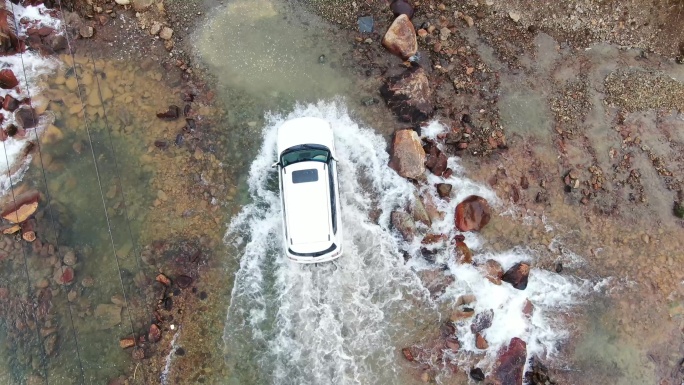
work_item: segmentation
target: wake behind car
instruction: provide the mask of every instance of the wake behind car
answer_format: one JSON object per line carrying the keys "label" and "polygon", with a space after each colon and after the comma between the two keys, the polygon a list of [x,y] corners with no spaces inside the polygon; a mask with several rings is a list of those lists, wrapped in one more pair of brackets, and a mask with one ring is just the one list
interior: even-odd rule
{"label": "wake behind car", "polygon": [[342,236],[337,168],[333,132],[329,123],[321,118],[304,117],[289,120],[283,123],[278,130],[277,146],[278,162],[274,164],[278,169],[283,221],[284,245],[285,253],[290,260],[300,263],[318,263],[334,260],[342,254]]}

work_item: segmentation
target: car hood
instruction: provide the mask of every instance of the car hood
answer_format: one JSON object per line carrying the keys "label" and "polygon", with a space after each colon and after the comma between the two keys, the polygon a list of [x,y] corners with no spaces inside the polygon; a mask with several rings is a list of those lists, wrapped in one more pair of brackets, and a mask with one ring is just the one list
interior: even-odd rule
{"label": "car hood", "polygon": [[[300,162],[286,167],[283,174],[284,198],[288,231],[288,244],[293,246],[325,242],[330,242],[330,201],[328,173],[323,162]],[[316,169],[318,173],[318,181],[302,183],[292,183],[292,172],[306,169]]]}

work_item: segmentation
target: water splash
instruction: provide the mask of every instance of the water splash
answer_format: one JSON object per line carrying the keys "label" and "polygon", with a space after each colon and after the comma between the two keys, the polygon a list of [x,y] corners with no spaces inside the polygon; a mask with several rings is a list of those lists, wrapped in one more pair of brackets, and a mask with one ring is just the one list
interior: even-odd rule
{"label": "water splash", "polygon": [[[437,309],[437,303],[450,303],[462,294],[474,294],[478,300],[474,305],[476,312],[494,309],[493,325],[484,334],[490,346],[486,353],[477,349],[469,325],[458,325],[456,333],[463,347],[454,361],[461,362],[477,357],[483,367],[490,367],[498,349],[515,336],[526,339],[531,353],[555,353],[555,344],[566,335],[550,314],[553,309],[563,309],[574,304],[583,289],[582,282],[533,268],[527,290],[519,291],[505,284],[498,286],[490,283],[474,265],[458,265],[449,261],[448,250],[437,254],[437,263],[445,263],[456,279],[439,300],[432,301],[417,276],[416,271],[436,268],[420,257],[420,238],[408,245],[389,225],[391,210],[406,207],[413,198],[415,187],[389,168],[385,141],[370,129],[360,126],[352,120],[341,102],[320,102],[298,107],[287,116],[268,115],[261,149],[251,167],[247,185],[253,202],[245,207],[230,225],[225,240],[240,256],[240,267],[236,275],[224,336],[227,362],[233,365],[238,381],[283,384],[376,384],[399,383],[403,371],[399,368],[398,351],[407,335],[419,336],[423,319],[437,320],[444,316]],[[343,223],[345,234],[344,255],[334,263],[317,266],[302,266],[287,262],[281,251],[281,224],[276,172],[270,166],[276,158],[276,135],[278,126],[288,119],[305,116],[319,117],[331,122],[338,150]],[[455,172],[448,180],[429,175],[427,186],[442,182],[454,184],[456,192],[449,202],[433,197],[439,208],[446,213],[444,220],[432,224],[431,232],[454,235],[454,206],[469,194],[480,194],[495,205],[502,205],[492,191],[466,178],[457,160],[453,157],[448,164]],[[506,268],[519,261],[532,261],[536,258],[528,249],[519,248],[496,255],[480,253],[475,260],[496,259]],[[478,235],[467,233],[466,241],[474,250],[483,249],[485,242]],[[434,121],[422,131],[433,138],[445,128]],[[524,317],[522,308],[527,298],[536,306],[531,321]],[[424,188],[423,194],[435,194],[433,189]],[[407,264],[402,255],[406,252],[411,256]],[[250,373],[248,362],[254,366]]]}
{"label": "water splash", "polygon": [[176,342],[181,333],[181,328],[180,326],[170,341],[170,350],[165,359],[165,365],[160,377],[161,385],[168,385],[168,378],[170,373],[172,361],[178,347],[176,344]]}

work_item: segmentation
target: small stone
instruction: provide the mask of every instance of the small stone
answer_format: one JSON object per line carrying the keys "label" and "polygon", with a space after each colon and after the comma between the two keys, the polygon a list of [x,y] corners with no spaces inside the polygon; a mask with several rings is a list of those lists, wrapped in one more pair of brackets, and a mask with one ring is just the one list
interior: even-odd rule
{"label": "small stone", "polygon": [[59,336],[55,333],[47,337],[44,341],[44,346],[46,355],[50,356],[56,352],[58,337]]}
{"label": "small stone", "polygon": [[496,285],[500,285],[501,284],[504,273],[503,269],[500,263],[492,259],[490,259],[485,262],[484,268],[484,272],[487,279],[491,282]]}
{"label": "small stone", "polygon": [[476,336],[476,346],[478,349],[485,350],[488,348],[488,343],[484,337],[479,333],[477,333]]}
{"label": "small stone", "polygon": [[411,348],[407,347],[402,349],[402,352],[406,360],[410,361],[411,362],[415,360],[415,359],[411,350]]}
{"label": "small stone", "polygon": [[186,288],[190,286],[194,280],[190,277],[185,275],[181,275],[177,277],[176,278],[176,284],[181,288]]}
{"label": "small stone", "polygon": [[485,377],[483,370],[480,368],[474,368],[470,370],[469,374],[472,379],[479,382],[484,381]]}
{"label": "small stone", "polygon": [[97,326],[99,330],[105,330],[110,329],[121,323],[121,317],[122,307],[112,304],[99,304],[95,309],[94,316],[97,321]]}
{"label": "small stone", "polygon": [[512,11],[508,11],[510,12],[508,14],[511,19],[512,20],[517,23],[520,19],[521,17],[520,13]]}
{"label": "small stone", "polygon": [[364,17],[360,17],[357,21],[359,32],[364,33],[372,33],[374,29],[374,20],[372,16],[365,16]]}
{"label": "small stone", "polygon": [[390,4],[390,8],[396,18],[401,15],[406,15],[410,20],[414,14],[414,7],[406,0],[395,0]]}
{"label": "small stone", "polygon": [[17,86],[20,83],[11,69],[4,69],[0,71],[0,88],[5,89],[11,89]]}
{"label": "small stone", "polygon": [[174,105],[170,105],[167,110],[168,111],[156,113],[156,116],[161,119],[169,121],[178,119],[180,115],[180,109],[179,107]]}
{"label": "small stone", "polygon": [[135,360],[141,360],[145,358],[145,353],[143,349],[139,347],[135,347],[132,352],[132,358]]}
{"label": "small stone", "polygon": [[444,27],[440,29],[440,40],[444,41],[448,39],[451,34],[451,30],[449,28],[445,27]]}
{"label": "small stone", "polygon": [[58,267],[56,270],[54,276],[54,280],[60,285],[68,285],[73,281],[74,277],[74,271],[72,267],[67,266],[62,268]]}
{"label": "small stone", "polygon": [[77,291],[72,289],[73,290],[70,290],[67,296],[68,301],[73,303],[74,302],[78,299],[78,293]]}
{"label": "small stone", "polygon": [[172,37],[174,30],[168,27],[163,27],[159,33],[160,38],[161,38],[165,40],[170,40]]}
{"label": "small stone", "polygon": [[159,282],[165,286],[170,286],[171,284],[171,283],[170,279],[163,274],[158,274],[155,279],[158,283]]}
{"label": "small stone", "polygon": [[28,242],[32,242],[36,240],[36,235],[34,231],[27,231],[22,234],[22,238],[26,241]]}
{"label": "small stone", "polygon": [[387,50],[395,55],[400,57],[405,60],[416,54],[418,48],[416,38],[416,34],[414,26],[406,15],[401,15],[394,20],[384,37],[382,41],[382,44]]}
{"label": "small stone", "polygon": [[428,34],[427,30],[423,29],[419,29],[417,32],[417,35],[422,38],[426,37]]}
{"label": "small stone", "polygon": [[72,266],[76,264],[77,260],[77,258],[74,251],[70,250],[65,253],[63,260],[63,263],[68,266]]}
{"label": "small stone", "polygon": [[530,265],[526,263],[517,263],[510,268],[510,269],[506,271],[502,278],[502,281],[509,283],[515,288],[519,290],[525,290],[527,286],[528,282],[528,278],[530,270]]}
{"label": "small stone", "polygon": [[126,303],[126,301],[124,297],[120,294],[114,294],[110,299],[112,303],[120,307],[125,307]]}
{"label": "small stone", "polygon": [[49,285],[49,280],[45,278],[41,278],[41,279],[37,281],[35,285],[37,287],[35,288],[42,289],[47,288]]}
{"label": "small stone", "polygon": [[159,22],[154,22],[150,28],[150,34],[154,36],[160,33],[162,26]]}
{"label": "small stone", "polygon": [[127,338],[120,339],[120,347],[123,349],[134,347],[136,343],[135,342],[135,338],[133,337],[125,337]]}
{"label": "small stone", "polygon": [[115,0],[115,3],[121,5],[130,5],[131,3],[131,1],[129,0]]}
{"label": "small stone", "polygon": [[93,286],[94,286],[95,282],[94,278],[87,276],[86,278],[85,276],[81,282],[81,285],[85,288],[89,288]]}
{"label": "small stone", "polygon": [[452,185],[450,184],[444,183],[440,183],[436,185],[439,196],[444,199],[449,197],[451,193],[452,189]]}
{"label": "small stone", "polygon": [[86,25],[82,25],[79,29],[79,34],[84,38],[89,38],[93,37],[94,33],[94,29],[92,26]]}

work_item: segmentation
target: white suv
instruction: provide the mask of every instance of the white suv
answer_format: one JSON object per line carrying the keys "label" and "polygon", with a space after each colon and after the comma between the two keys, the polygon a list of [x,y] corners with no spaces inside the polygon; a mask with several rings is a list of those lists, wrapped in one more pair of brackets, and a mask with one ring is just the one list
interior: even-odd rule
{"label": "white suv", "polygon": [[284,241],[285,253],[290,260],[300,263],[316,263],[334,260],[342,254],[342,235],[338,181],[333,132],[329,123],[321,118],[304,117],[286,121],[279,127],[277,140],[278,162],[274,164],[278,169],[283,219]]}

